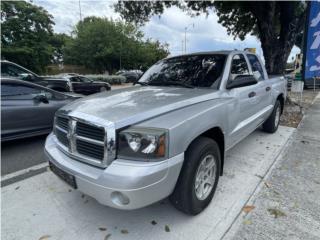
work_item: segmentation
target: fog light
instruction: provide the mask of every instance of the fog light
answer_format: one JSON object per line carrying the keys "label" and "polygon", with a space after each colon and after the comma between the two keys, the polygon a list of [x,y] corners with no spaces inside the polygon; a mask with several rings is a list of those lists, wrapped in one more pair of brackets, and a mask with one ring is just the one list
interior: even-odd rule
{"label": "fog light", "polygon": [[113,203],[120,206],[127,205],[128,205],[130,201],[128,197],[122,193],[117,191],[116,192],[112,192],[111,195],[111,199]]}

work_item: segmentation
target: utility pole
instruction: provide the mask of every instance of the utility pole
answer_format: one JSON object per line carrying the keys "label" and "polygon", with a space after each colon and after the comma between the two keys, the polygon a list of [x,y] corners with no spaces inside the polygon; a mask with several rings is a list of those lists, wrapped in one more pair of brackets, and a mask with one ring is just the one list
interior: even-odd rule
{"label": "utility pole", "polygon": [[194,23],[193,23],[191,24],[190,24],[184,28],[185,32],[184,33],[184,52],[187,53],[187,37],[186,34],[187,36],[187,31],[190,26],[192,26],[194,29]]}
{"label": "utility pole", "polygon": [[120,42],[120,54],[119,63],[119,67],[120,69],[119,70],[123,69],[122,68],[122,39]]}
{"label": "utility pole", "polygon": [[181,51],[183,55],[184,51],[184,41],[182,39],[182,46],[181,44],[182,48]]}
{"label": "utility pole", "polygon": [[185,47],[185,54],[187,52],[186,43],[186,37],[187,27],[185,27],[185,41],[184,39]]}
{"label": "utility pole", "polygon": [[82,16],[81,9],[81,5],[80,0],[79,1],[79,9],[80,17],[80,21],[82,21]]}

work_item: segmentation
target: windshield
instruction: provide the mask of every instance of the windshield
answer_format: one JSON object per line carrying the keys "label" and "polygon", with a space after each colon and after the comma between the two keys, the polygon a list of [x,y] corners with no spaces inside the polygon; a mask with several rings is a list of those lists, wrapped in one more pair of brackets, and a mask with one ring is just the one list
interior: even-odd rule
{"label": "windshield", "polygon": [[187,87],[209,87],[218,88],[221,77],[223,71],[226,55],[219,54],[215,54],[211,55],[206,54],[204,55],[195,55],[181,56],[162,60],[158,62],[146,71],[146,72],[140,79],[137,83],[143,85],[159,85],[163,86],[176,85]]}

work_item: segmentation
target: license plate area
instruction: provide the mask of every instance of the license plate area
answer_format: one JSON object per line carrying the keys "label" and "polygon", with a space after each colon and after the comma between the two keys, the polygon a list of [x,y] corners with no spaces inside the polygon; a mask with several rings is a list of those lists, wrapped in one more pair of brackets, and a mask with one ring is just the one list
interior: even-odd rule
{"label": "license plate area", "polygon": [[49,163],[49,167],[54,174],[58,176],[58,177],[64,181],[69,185],[75,189],[77,189],[77,186],[76,181],[74,176],[62,170],[50,162]]}

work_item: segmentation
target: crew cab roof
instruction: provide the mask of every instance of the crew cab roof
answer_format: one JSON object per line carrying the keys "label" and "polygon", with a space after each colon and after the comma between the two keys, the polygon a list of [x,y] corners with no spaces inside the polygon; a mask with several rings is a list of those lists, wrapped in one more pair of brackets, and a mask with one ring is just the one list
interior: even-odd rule
{"label": "crew cab roof", "polygon": [[213,54],[222,55],[228,55],[232,53],[234,54],[238,53],[245,54],[254,54],[252,53],[247,51],[235,50],[223,50],[219,51],[210,51],[196,52],[187,54],[183,54],[172,56],[171,56],[165,59],[177,58],[175,57],[189,56],[206,55],[215,55]]}

